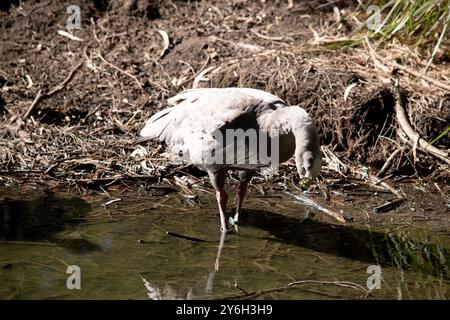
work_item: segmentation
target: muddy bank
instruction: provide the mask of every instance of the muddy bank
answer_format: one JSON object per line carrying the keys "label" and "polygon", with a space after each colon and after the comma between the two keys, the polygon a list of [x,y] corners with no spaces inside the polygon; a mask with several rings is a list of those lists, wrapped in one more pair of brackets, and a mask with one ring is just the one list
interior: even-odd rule
{"label": "muddy bank", "polygon": [[[80,29],[71,30],[75,39],[57,32],[66,29],[68,3],[56,1],[10,1],[3,4],[0,13],[0,182],[11,186],[23,182],[42,183],[51,188],[62,184],[77,182],[84,186],[92,181],[104,185],[122,180],[149,180],[156,183],[162,177],[172,178],[179,168],[167,163],[160,147],[151,143],[146,154],[133,143],[137,133],[149,115],[166,106],[165,99],[186,88],[235,86],[259,88],[273,92],[291,104],[299,104],[316,117],[322,145],[326,146],[343,162],[363,165],[375,174],[395,152],[383,175],[410,175],[428,178],[448,179],[448,165],[424,152],[414,152],[413,148],[398,137],[394,110],[396,101],[391,82],[393,76],[379,74],[365,48],[330,50],[315,44],[314,32],[336,23],[333,6],[349,11],[355,8],[351,1],[295,1],[294,8],[288,8],[287,2],[235,1],[230,3],[198,1],[114,1],[71,1],[80,8]],[[431,141],[446,129],[450,120],[450,97],[447,91],[435,87],[425,80],[415,81],[411,74],[401,69],[396,72],[407,98],[406,110],[414,130],[426,141]],[[400,50],[380,49],[379,54],[389,54],[391,60],[413,69],[417,67],[413,58]],[[433,66],[428,75],[439,79],[449,70],[443,58]],[[450,148],[450,138],[446,134],[435,145],[444,151]],[[351,32],[352,24],[348,23],[338,32]],[[290,176],[291,166],[287,165],[282,173]],[[170,43],[164,43],[164,33],[169,37]]]}

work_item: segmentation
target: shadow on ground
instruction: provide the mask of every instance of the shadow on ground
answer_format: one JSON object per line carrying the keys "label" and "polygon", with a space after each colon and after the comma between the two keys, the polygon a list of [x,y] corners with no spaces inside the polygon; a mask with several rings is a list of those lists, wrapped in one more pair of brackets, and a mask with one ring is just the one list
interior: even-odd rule
{"label": "shadow on ground", "polygon": [[390,232],[386,233],[364,229],[358,229],[353,226],[332,225],[308,219],[301,220],[266,211],[257,211],[247,210],[242,218],[242,226],[251,226],[265,230],[276,238],[270,241],[278,241],[288,244],[302,247],[325,253],[378,265],[423,272],[450,280],[450,273],[448,267],[450,263],[449,248],[441,244],[428,242],[419,235],[415,235],[412,231],[407,234],[399,232]]}

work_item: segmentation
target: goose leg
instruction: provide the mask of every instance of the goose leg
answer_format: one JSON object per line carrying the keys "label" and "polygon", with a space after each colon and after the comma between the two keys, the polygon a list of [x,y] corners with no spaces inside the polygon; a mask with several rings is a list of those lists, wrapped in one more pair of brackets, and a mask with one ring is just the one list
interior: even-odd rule
{"label": "goose leg", "polygon": [[246,193],[248,183],[246,182],[239,181],[236,187],[236,211],[234,217],[234,222],[237,223],[238,223],[243,201]]}
{"label": "goose leg", "polygon": [[247,190],[248,184],[248,182],[251,180],[252,174],[246,171],[241,171],[239,175],[240,179],[237,185],[236,190],[236,210],[234,218],[234,222],[238,224],[240,212],[241,214],[242,204]]}
{"label": "goose leg", "polygon": [[226,205],[228,200],[228,196],[224,189],[225,183],[226,171],[219,170],[215,172],[210,171],[208,172],[211,182],[213,186],[216,191],[216,197],[219,208],[220,220],[221,226],[220,228],[222,232],[227,232],[227,226],[225,217],[226,211]]}
{"label": "goose leg", "polygon": [[221,224],[221,228],[220,228],[222,232],[226,232],[227,230],[226,219],[225,221],[226,205],[228,200],[228,196],[226,192],[223,190],[218,190],[220,191],[216,191],[216,196],[219,207],[220,220]]}

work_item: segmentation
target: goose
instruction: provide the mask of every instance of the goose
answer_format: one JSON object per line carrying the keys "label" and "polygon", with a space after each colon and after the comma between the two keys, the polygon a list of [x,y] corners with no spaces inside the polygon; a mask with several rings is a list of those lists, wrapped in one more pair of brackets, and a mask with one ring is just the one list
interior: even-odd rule
{"label": "goose", "polygon": [[153,139],[165,142],[173,160],[192,164],[206,172],[216,193],[220,219],[220,230],[225,233],[228,229],[225,217],[228,196],[225,190],[226,177],[229,170],[237,171],[239,179],[236,189],[236,212],[229,220],[232,224],[238,224],[243,202],[249,181],[258,170],[277,169],[279,164],[288,160],[294,155],[297,171],[304,186],[309,185],[320,173],[322,161],[318,136],[314,120],[304,109],[296,105],[290,106],[277,96],[259,89],[229,87],[231,88],[203,88],[185,90],[166,101],[171,106],[156,113],[147,120],[137,139],[137,143]]}

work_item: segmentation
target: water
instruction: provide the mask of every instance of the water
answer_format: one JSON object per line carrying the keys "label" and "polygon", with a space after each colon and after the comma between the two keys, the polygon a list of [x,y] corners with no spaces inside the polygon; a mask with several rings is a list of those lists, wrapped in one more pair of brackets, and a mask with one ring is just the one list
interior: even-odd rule
{"label": "water", "polygon": [[[370,226],[351,224],[337,226],[318,219],[304,219],[308,212],[306,208],[283,196],[254,198],[245,204],[246,209],[238,234],[233,232],[221,239],[217,209],[213,198],[205,193],[195,205],[177,194],[159,195],[121,195],[122,200],[106,206],[101,205],[111,199],[101,195],[87,196],[89,203],[79,198],[61,194],[12,196],[10,190],[0,191],[0,299],[222,299],[226,298],[291,299],[448,299],[450,295],[450,243],[447,225],[441,221],[434,223],[397,223],[373,222]],[[366,294],[369,265],[379,265],[382,271],[381,288]],[[69,290],[66,286],[68,265],[78,265],[81,271],[81,290]],[[205,241],[191,241],[167,234],[167,232],[197,238]],[[369,204],[361,202],[358,206],[352,206],[355,212],[362,211]],[[364,197],[365,190],[356,190],[358,200]],[[289,283],[307,279],[305,283],[286,287]],[[437,205],[437,212],[447,213],[444,206]],[[395,215],[401,216],[403,212],[401,208]],[[407,203],[403,208],[407,210],[412,203]]]}

